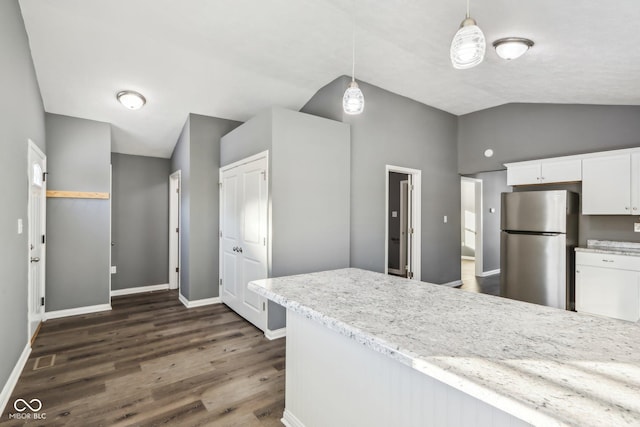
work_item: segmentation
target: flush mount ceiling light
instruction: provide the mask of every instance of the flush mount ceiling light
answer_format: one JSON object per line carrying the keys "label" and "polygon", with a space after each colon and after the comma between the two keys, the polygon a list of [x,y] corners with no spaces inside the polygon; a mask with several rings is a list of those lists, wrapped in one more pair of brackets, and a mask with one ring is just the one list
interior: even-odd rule
{"label": "flush mount ceiling light", "polygon": [[364,104],[365,102],[363,94],[355,80],[355,26],[352,32],[352,80],[345,92],[343,98],[343,109],[346,114],[353,115],[357,115],[362,113],[364,109]]}
{"label": "flush mount ceiling light", "polygon": [[508,60],[515,59],[521,56],[534,45],[534,42],[526,38],[514,37],[509,37],[495,40],[493,45],[499,57]]}
{"label": "flush mount ceiling light", "polygon": [[470,17],[469,8],[469,0],[467,0],[467,10],[465,19],[462,22],[452,41],[450,51],[450,57],[453,67],[457,69],[464,69],[471,68],[479,64],[483,61],[486,48],[486,44],[484,35],[482,31],[477,25],[476,21]]}
{"label": "flush mount ceiling light", "polygon": [[117,94],[117,98],[120,103],[128,109],[135,110],[139,109],[145,105],[146,101],[145,97],[139,93],[134,91],[126,90],[127,91],[122,91]]}

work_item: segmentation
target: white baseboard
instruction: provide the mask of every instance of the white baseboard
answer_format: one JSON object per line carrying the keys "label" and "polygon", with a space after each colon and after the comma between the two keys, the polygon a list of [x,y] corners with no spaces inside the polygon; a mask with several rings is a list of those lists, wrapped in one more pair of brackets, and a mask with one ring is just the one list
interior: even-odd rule
{"label": "white baseboard", "polygon": [[159,284],[157,285],[153,285],[137,287],[123,289],[113,290],[111,292],[111,296],[118,296],[134,294],[141,293],[157,291],[170,289],[170,284]]}
{"label": "white baseboard", "polygon": [[264,334],[267,339],[272,340],[278,339],[281,338],[286,337],[286,327],[275,330],[266,329]]}
{"label": "white baseboard", "polygon": [[25,366],[30,354],[32,349],[28,341],[24,349],[12,371],[3,388],[0,394],[0,414],[3,414],[6,406],[9,402],[12,393]]}
{"label": "white baseboard", "polygon": [[494,275],[500,273],[500,269],[496,269],[494,270],[486,271],[481,273],[479,276],[480,277],[485,277]]}
{"label": "white baseboard", "polygon": [[305,427],[305,426],[298,418],[285,408],[281,422],[287,427]]}
{"label": "white baseboard", "polygon": [[187,300],[182,294],[179,294],[179,300],[184,306],[188,308],[192,308],[221,303],[221,299],[218,297],[203,299],[196,300],[192,301]]}
{"label": "white baseboard", "polygon": [[455,287],[459,286],[463,284],[462,280],[457,280],[453,281],[441,284],[442,286]]}
{"label": "white baseboard", "polygon": [[467,256],[461,256],[462,261],[463,260],[466,260],[475,261],[475,257]]}
{"label": "white baseboard", "polygon": [[112,309],[111,304],[102,304],[96,305],[62,310],[47,312],[43,313],[43,320],[45,321],[51,319],[73,316],[78,315],[94,313],[104,311],[109,311]]}

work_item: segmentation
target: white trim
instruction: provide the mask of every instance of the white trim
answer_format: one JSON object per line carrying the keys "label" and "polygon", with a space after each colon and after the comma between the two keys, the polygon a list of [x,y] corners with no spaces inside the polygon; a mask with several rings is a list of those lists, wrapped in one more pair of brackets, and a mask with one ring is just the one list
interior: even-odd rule
{"label": "white trim", "polygon": [[441,286],[455,287],[459,286],[463,284],[462,280],[457,280],[453,281],[441,284]]}
{"label": "white trim", "polygon": [[475,261],[475,257],[469,256],[461,256],[462,261],[463,260],[466,260]]}
{"label": "white trim", "polygon": [[413,280],[421,281],[421,246],[422,242],[421,229],[421,202],[422,198],[421,185],[421,170],[391,165],[385,165],[385,211],[384,215],[385,221],[385,228],[384,251],[385,255],[384,260],[384,273],[388,275],[388,248],[389,232],[388,228],[389,218],[389,208],[388,204],[389,194],[389,172],[396,172],[411,175],[411,183],[413,186],[413,197],[410,198],[414,233],[411,242],[411,267],[413,271]]}
{"label": "white trim", "polygon": [[286,327],[274,330],[266,329],[264,334],[267,339],[272,340],[273,340],[286,337]]}
{"label": "white trim", "polygon": [[287,427],[305,427],[305,426],[298,418],[285,408],[281,422]]}
{"label": "white trim", "polygon": [[264,158],[268,159],[269,149],[259,153],[242,159],[233,163],[227,165],[221,166],[219,174],[220,178],[219,182],[221,182],[222,174],[226,171],[242,165],[250,163],[256,160]]}
{"label": "white trim", "polygon": [[44,313],[44,321],[48,320],[53,319],[66,317],[93,313],[112,310],[111,304],[102,304],[98,305],[89,306],[53,311]]}
{"label": "white trim", "polygon": [[187,308],[193,308],[198,307],[215,304],[219,304],[223,301],[218,297],[209,298],[196,300],[192,301],[188,300],[181,294],[179,294],[179,301]]}
{"label": "white trim", "polygon": [[499,274],[501,270],[499,269],[494,269],[496,270],[492,270],[484,272],[483,272],[477,276],[481,277],[485,277],[494,275]]}
{"label": "white trim", "polygon": [[128,288],[124,289],[112,290],[111,292],[111,296],[118,296],[134,294],[164,290],[168,290],[171,286],[168,284],[159,284],[157,285],[153,285],[137,287]]}
{"label": "white trim", "polygon": [[0,414],[3,414],[15,387],[24,368],[27,362],[32,349],[29,341],[28,341],[6,382],[0,394]]}

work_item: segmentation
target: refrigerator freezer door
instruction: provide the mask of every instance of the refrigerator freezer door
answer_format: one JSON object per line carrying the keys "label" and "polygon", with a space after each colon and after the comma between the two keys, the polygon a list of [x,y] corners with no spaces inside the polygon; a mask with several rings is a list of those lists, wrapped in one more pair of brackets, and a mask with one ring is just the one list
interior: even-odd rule
{"label": "refrigerator freezer door", "polygon": [[565,233],[567,229],[567,203],[571,206],[573,199],[569,197],[569,192],[562,190],[554,191],[531,191],[507,193],[502,193],[502,206],[501,229],[509,231],[546,232]]}
{"label": "refrigerator freezer door", "polygon": [[566,309],[569,290],[566,280],[567,266],[566,259],[567,253],[566,238],[564,234],[549,235],[508,233],[503,231],[501,235],[501,243],[502,247],[500,291],[503,297],[559,308]]}

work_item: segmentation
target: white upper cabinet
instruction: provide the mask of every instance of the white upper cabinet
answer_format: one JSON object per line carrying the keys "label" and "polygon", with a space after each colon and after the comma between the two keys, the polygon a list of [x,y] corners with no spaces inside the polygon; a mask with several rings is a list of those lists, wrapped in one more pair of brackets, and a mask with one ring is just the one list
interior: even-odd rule
{"label": "white upper cabinet", "polygon": [[507,184],[512,186],[517,185],[524,185],[580,181],[582,177],[581,159],[572,158],[570,159],[552,159],[536,161],[507,164]]}
{"label": "white upper cabinet", "polygon": [[[632,206],[632,191],[638,194],[638,185],[632,185],[632,166],[631,153],[626,153],[586,158],[582,160],[582,169],[583,180],[582,187],[582,215],[626,215],[638,213],[638,203]],[[634,161],[638,164],[637,154],[634,154]],[[638,174],[638,167],[635,167],[634,175]],[[637,194],[633,198],[638,200]]]}

